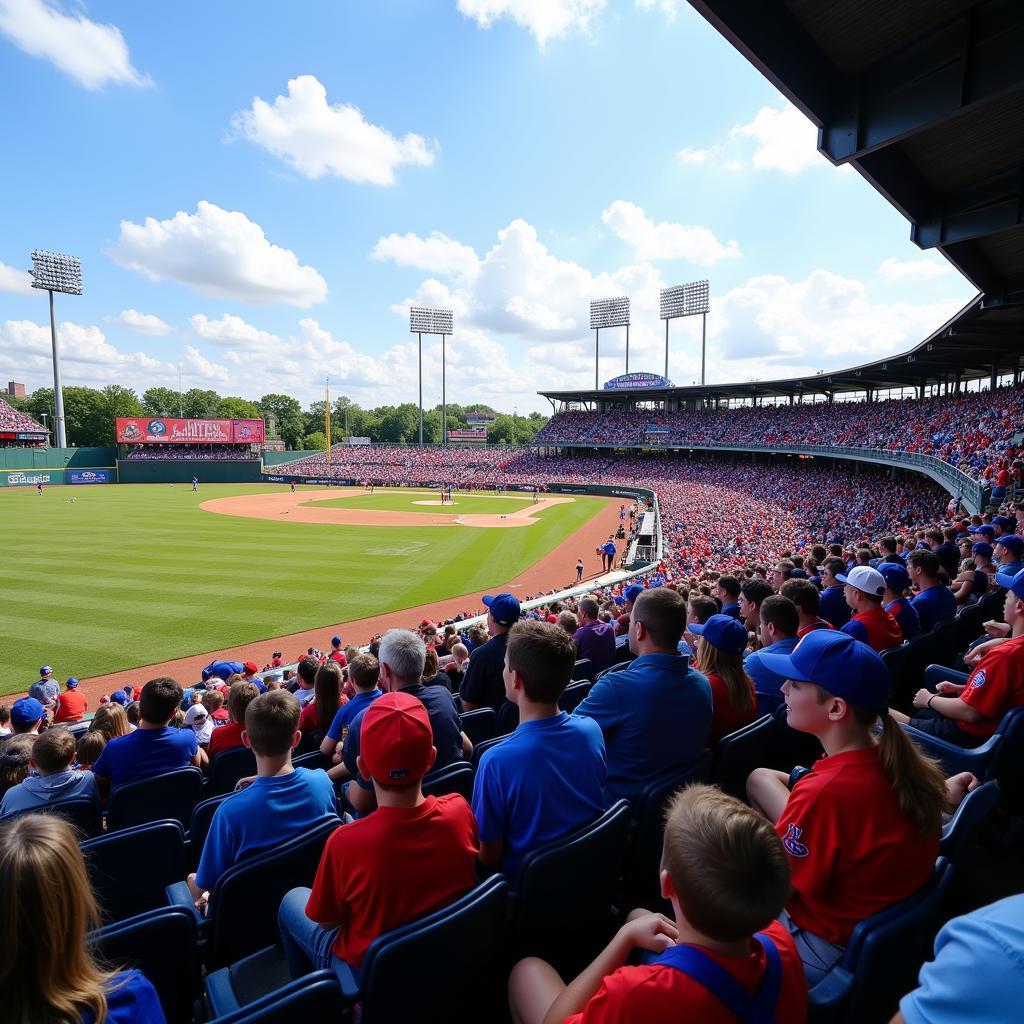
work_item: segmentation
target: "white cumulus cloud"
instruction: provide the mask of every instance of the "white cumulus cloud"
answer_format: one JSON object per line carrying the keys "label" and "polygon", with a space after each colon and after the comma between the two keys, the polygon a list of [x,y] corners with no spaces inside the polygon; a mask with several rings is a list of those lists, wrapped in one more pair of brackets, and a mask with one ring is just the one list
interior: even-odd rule
{"label": "white cumulus cloud", "polygon": [[35,294],[41,295],[46,293],[32,287],[32,277],[28,270],[19,270],[0,261],[0,292],[10,293],[27,296]]}
{"label": "white cumulus cloud", "polygon": [[617,200],[601,213],[602,220],[621,240],[632,248],[637,260],[683,260],[701,266],[713,265],[721,260],[738,258],[741,254],[738,243],[731,240],[723,245],[708,227],[697,225],[684,225],[666,221],[656,222],[647,216],[642,208],[628,201]]}
{"label": "white cumulus cloud", "polygon": [[927,256],[903,261],[890,257],[884,260],[878,269],[879,275],[889,283],[917,283],[929,281],[945,276],[952,272],[952,268],[943,258]]}
{"label": "white cumulus cloud", "polygon": [[227,211],[207,201],[199,201],[195,213],[178,212],[171,218],[162,221],[148,216],[142,225],[126,220],[121,222],[118,242],[108,254],[117,262],[155,281],[170,279],[185,285],[205,296],[262,304],[285,304],[305,308],[326,298],[328,284],[314,267],[301,264],[293,251],[270,243],[260,226],[238,211]]}
{"label": "white cumulus cloud", "polygon": [[458,0],[458,10],[484,28],[488,28],[496,21],[507,19],[530,31],[543,49],[551,39],[567,34],[572,30],[587,32],[592,21],[606,5],[606,0]]}
{"label": "white cumulus cloud", "polygon": [[47,60],[87,89],[96,90],[109,83],[145,86],[153,84],[148,75],[142,74],[132,65],[127,45],[121,32],[115,25],[93,22],[82,14],[65,13],[58,3],[45,0],[0,0],[0,32],[19,48],[31,56]]}
{"label": "white cumulus cloud", "polygon": [[750,122],[733,128],[730,134],[732,138],[754,140],[757,146],[750,160],[753,168],[763,170],[776,170],[788,175],[795,175],[812,166],[818,166],[826,159],[817,152],[817,129],[797,108],[787,103],[780,109],[767,106],[761,108]]}
{"label": "white cumulus cloud", "polygon": [[412,233],[401,235],[394,233],[380,238],[371,253],[371,258],[380,261],[390,260],[400,266],[414,267],[434,273],[457,276],[468,279],[474,278],[479,268],[479,262],[476,252],[472,247],[459,242],[438,231],[433,231],[429,237],[424,238]]}
{"label": "white cumulus cloud", "polygon": [[169,335],[172,330],[171,326],[155,315],[143,313],[129,307],[116,316],[109,319],[137,333],[155,337]]}
{"label": "white cumulus cloud", "polygon": [[211,320],[201,313],[188,317],[189,325],[196,336],[217,346],[232,349],[250,350],[256,348],[271,348],[280,344],[280,338],[274,334],[260,329],[248,323],[238,316],[225,314],[218,320]]}
{"label": "white cumulus cloud", "polygon": [[674,19],[677,13],[682,0],[636,0],[636,7],[641,10],[659,10],[670,20]]}
{"label": "white cumulus cloud", "polygon": [[326,175],[341,177],[356,183],[367,183],[385,186],[395,184],[395,169],[402,165],[430,166],[434,161],[438,143],[413,132],[398,138],[386,129],[369,122],[358,108],[350,104],[329,104],[325,87],[314,75],[303,75],[290,80],[287,85],[288,94],[276,96],[272,104],[256,96],[250,109],[239,112],[232,120],[233,128],[247,140],[261,146],[309,179],[316,179]]}

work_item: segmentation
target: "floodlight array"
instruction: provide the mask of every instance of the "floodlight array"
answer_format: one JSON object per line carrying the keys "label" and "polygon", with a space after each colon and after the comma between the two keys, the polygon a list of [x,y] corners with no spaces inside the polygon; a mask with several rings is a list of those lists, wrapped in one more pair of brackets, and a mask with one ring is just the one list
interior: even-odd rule
{"label": "floodlight array", "polygon": [[707,314],[709,310],[709,280],[703,280],[676,286],[660,290],[660,318],[664,320],[694,315]]}
{"label": "floodlight array", "polygon": [[453,335],[453,310],[447,309],[412,306],[410,310],[410,332],[420,334],[449,335]]}
{"label": "floodlight array", "polygon": [[35,249],[32,253],[33,267],[31,274],[33,279],[32,287],[43,290],[78,295],[82,295],[82,278],[79,258]]}
{"label": "floodlight array", "polygon": [[606,298],[607,299],[592,300],[590,304],[590,329],[594,330],[620,326],[628,326],[630,322],[630,298],[625,296]]}

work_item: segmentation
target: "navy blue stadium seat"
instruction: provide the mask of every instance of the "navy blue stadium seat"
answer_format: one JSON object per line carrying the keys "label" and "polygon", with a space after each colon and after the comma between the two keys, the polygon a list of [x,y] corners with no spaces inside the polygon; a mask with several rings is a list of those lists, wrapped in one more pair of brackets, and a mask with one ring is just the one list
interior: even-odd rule
{"label": "navy blue stadium seat", "polygon": [[936,624],[927,635],[931,643],[931,651],[930,662],[947,667],[952,667],[959,652],[957,642],[958,627],[955,617]]}
{"label": "navy blue stadium seat", "polygon": [[856,927],[841,959],[809,992],[809,1021],[813,1024],[870,1024],[889,1021],[898,1006],[898,1000],[915,986],[918,970],[928,956],[942,901],[950,885],[953,867],[940,856],[930,880],[916,893],[904,900],[879,912]]}
{"label": "navy blue stadium seat", "polygon": [[[626,668],[631,664],[632,658],[628,658],[627,660],[622,660],[611,666],[597,673],[596,677],[594,681],[598,681],[606,675],[610,673],[622,670]],[[622,654],[620,650],[617,654]]]}
{"label": "navy blue stadium seat", "polygon": [[498,736],[504,736],[514,731],[517,727],[519,723],[519,709],[518,705],[510,701],[506,700],[499,708],[497,712],[497,721],[496,728]]}
{"label": "navy blue stadium seat", "polygon": [[56,814],[63,818],[77,830],[80,838],[88,838],[98,834],[101,830],[102,818],[99,799],[91,797],[79,797],[71,799],[56,801],[21,811],[12,812],[0,818],[0,824],[25,814],[32,813]]}
{"label": "navy blue stadium seat", "polygon": [[474,770],[478,767],[483,754],[488,750],[507,739],[507,735],[499,735],[475,745],[472,754],[472,763]]}
{"label": "navy blue stadium seat", "polygon": [[[226,965],[274,942],[277,937],[277,910],[283,896],[296,886],[311,886],[326,842],[342,821],[332,817],[304,834],[266,851],[255,852],[236,863],[224,873],[211,893],[207,916],[204,920],[195,912],[201,935],[205,937],[204,961],[208,968]],[[193,899],[186,883],[179,881],[166,887],[166,903],[193,909]]]}
{"label": "navy blue stadium seat", "polygon": [[301,1021],[310,1024],[328,1024],[342,1021],[345,1007],[341,987],[334,972],[325,970],[312,973],[289,983],[253,1002],[234,1011],[211,1019],[209,1024],[294,1024]]}
{"label": "navy blue stadium seat", "polygon": [[964,748],[935,736],[906,726],[909,735],[923,752],[937,759],[947,775],[968,771],[980,779],[997,778],[1004,784],[1012,784],[1014,773],[1019,777],[1024,768],[1024,706],[1009,709],[993,733],[980,747]]}
{"label": "navy blue stadium seat", "polygon": [[187,827],[194,807],[204,798],[203,778],[199,768],[185,767],[117,787],[112,791],[108,802],[107,819],[108,830],[116,830],[159,820],[172,819],[180,822],[183,828]]}
{"label": "navy blue stadium seat", "polygon": [[569,684],[566,688],[557,702],[560,710],[570,713],[584,700],[594,684],[589,680],[583,680]]}
{"label": "navy blue stadium seat", "polygon": [[995,620],[1000,622],[1004,621],[1003,610],[1007,591],[1005,587],[997,586],[984,595],[978,603],[982,611],[983,621]]}
{"label": "navy blue stadium seat", "polygon": [[194,809],[190,821],[188,834],[189,854],[192,870],[196,870],[214,814],[222,802],[233,794],[228,793],[201,801]]}
{"label": "navy blue stadium seat", "polygon": [[710,776],[712,759],[711,750],[705,750],[701,757],[690,765],[669,770],[647,784],[634,799],[632,805],[633,825],[630,846],[624,873],[626,907],[643,907],[655,910],[661,903],[659,877],[664,831],[664,811],[669,800],[681,787],[697,782],[707,781]]}
{"label": "navy blue stadium seat", "polygon": [[326,771],[333,767],[332,759],[320,753],[319,748],[310,752],[297,756],[293,756],[292,762],[294,767],[303,767],[312,770],[321,769]]}
{"label": "navy blue stadium seat", "polygon": [[[505,956],[506,927],[508,918],[508,884],[497,874],[449,905],[378,937],[369,947],[359,971],[337,960],[329,973],[340,981],[345,1003],[362,1002],[362,1021],[366,1024],[406,1021],[438,1022],[503,1019],[505,1007],[505,986],[508,968]],[[284,965],[276,948],[270,947],[206,977],[207,1002],[214,1013],[236,1012],[235,1007],[249,1008],[265,997],[266,979],[279,979]],[[458,978],[441,982],[453,963],[458,963]],[[317,977],[319,973],[307,975],[302,981]]]}
{"label": "navy blue stadium seat", "polygon": [[576,660],[571,675],[571,681],[588,680],[593,681],[594,675],[594,668],[592,660],[588,658],[581,658]]}
{"label": "navy blue stadium seat", "polygon": [[903,646],[894,650],[899,653],[900,659],[894,666],[892,662],[893,655],[889,655],[889,660],[883,659],[890,671],[892,685],[890,699],[890,706],[909,713],[912,709],[912,700],[914,695],[923,684],[924,669],[937,660],[934,656],[937,652],[934,633],[919,634]]}
{"label": "navy blue stadium seat", "polygon": [[1000,785],[995,779],[984,783],[968,794],[942,829],[940,848],[941,855],[947,859],[955,869],[962,864],[980,829],[999,803],[1000,797]]}
{"label": "navy blue stadium seat", "polygon": [[530,852],[524,859],[513,881],[512,940],[515,956],[537,955],[551,962],[564,977],[572,977],[605,945],[615,927],[615,905],[628,844],[631,816],[629,802],[620,799],[597,819],[576,832]]}
{"label": "navy blue stadium seat", "polygon": [[194,1004],[201,994],[201,973],[197,945],[197,926],[193,915],[187,910],[177,907],[161,907],[104,927],[91,933],[87,940],[93,951],[102,961],[120,968],[138,968],[153,985],[159,998],[168,1024],[188,1024],[192,1021]]}
{"label": "navy blue stadium seat", "polygon": [[746,781],[751,772],[758,767],[773,768],[788,773],[797,764],[812,765],[821,755],[821,746],[813,736],[791,729],[787,724],[785,708],[780,706],[772,715],[763,716],[754,722],[721,738],[715,747],[712,780],[724,791],[741,799],[746,800]]}
{"label": "navy blue stadium seat", "polygon": [[120,921],[166,904],[165,890],[168,885],[185,878],[189,869],[186,854],[184,830],[179,822],[168,820],[148,823],[93,838],[81,844],[91,884],[96,894],[104,922]]}
{"label": "navy blue stadium seat", "polygon": [[481,742],[491,739],[497,734],[497,717],[493,709],[488,707],[461,713],[459,717],[463,731],[474,746]]}
{"label": "navy blue stadium seat", "polygon": [[422,781],[422,791],[425,796],[440,796],[453,793],[457,793],[463,796],[467,802],[471,802],[474,780],[474,770],[472,764],[464,761],[452,763],[425,776]]}
{"label": "navy blue stadium seat", "polygon": [[955,619],[956,627],[955,645],[958,653],[962,654],[972,642],[983,633],[983,623],[986,618],[984,607],[980,603],[961,609]]}
{"label": "navy blue stadium seat", "polygon": [[215,755],[210,763],[207,775],[207,796],[217,796],[231,792],[239,780],[257,773],[256,759],[252,749],[242,746],[223,751]]}

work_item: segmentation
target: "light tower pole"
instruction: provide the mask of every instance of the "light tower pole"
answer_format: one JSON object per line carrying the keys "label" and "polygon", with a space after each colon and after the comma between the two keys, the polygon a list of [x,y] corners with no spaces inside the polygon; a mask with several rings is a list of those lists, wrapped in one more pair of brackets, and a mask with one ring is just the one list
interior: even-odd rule
{"label": "light tower pole", "polygon": [[441,335],[442,342],[442,445],[446,445],[445,345],[447,336],[453,334],[453,311],[449,309],[422,307],[410,307],[410,332],[418,335],[419,373],[419,445],[423,446],[423,427],[424,419],[422,393],[423,382],[422,363],[422,334]]}
{"label": "light tower pole", "polygon": [[701,385],[705,385],[706,351],[706,318],[709,311],[709,280],[703,280],[664,289],[660,292],[660,318],[665,321],[665,378],[668,379],[669,339],[669,320],[695,315],[702,315],[701,380]]}

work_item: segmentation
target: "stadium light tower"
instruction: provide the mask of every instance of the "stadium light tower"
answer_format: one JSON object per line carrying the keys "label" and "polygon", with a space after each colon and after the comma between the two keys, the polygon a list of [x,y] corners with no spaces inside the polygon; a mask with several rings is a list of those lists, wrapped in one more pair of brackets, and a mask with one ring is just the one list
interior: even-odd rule
{"label": "stadium light tower", "polygon": [[595,331],[595,392],[599,387],[598,363],[599,359],[599,339],[600,329],[621,326],[626,326],[626,371],[628,375],[629,354],[630,298],[624,296],[594,300],[590,301],[590,328]]}
{"label": "stadium light tower", "polygon": [[445,348],[446,337],[453,333],[453,310],[446,309],[412,306],[410,310],[410,332],[418,335],[419,366],[419,445],[423,446],[423,427],[424,421],[422,387],[423,383],[422,372],[422,334],[440,335],[442,339],[442,445],[446,445],[446,413]]}
{"label": "stadium light tower", "polygon": [[669,365],[669,323],[671,319],[701,314],[702,320],[701,385],[705,385],[705,361],[706,317],[709,310],[709,280],[702,280],[663,289],[660,293],[660,318],[665,320],[665,378],[668,379]]}
{"label": "stadium light tower", "polygon": [[78,258],[66,255],[57,254],[42,250],[34,250],[31,255],[33,263],[32,276],[32,287],[48,291],[53,361],[55,413],[55,430],[58,449],[66,447],[66,430],[61,377],[59,348],[54,306],[54,292],[77,295],[82,295],[81,265]]}

